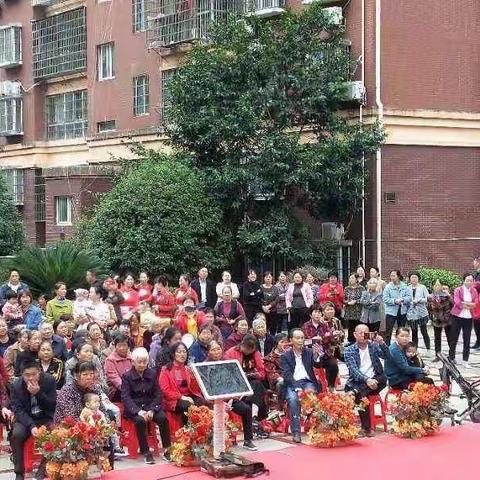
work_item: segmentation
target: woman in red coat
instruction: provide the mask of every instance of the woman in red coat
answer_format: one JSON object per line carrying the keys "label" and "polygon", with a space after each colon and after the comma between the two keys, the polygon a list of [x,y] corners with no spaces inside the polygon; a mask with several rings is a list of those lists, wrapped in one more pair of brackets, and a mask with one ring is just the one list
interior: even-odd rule
{"label": "woman in red coat", "polygon": [[198,296],[194,289],[190,286],[191,280],[189,275],[184,274],[179,276],[179,288],[176,289],[174,293],[177,306],[178,305],[182,305],[184,301],[187,296],[192,297],[196,306],[199,302]]}
{"label": "woman in red coat", "polygon": [[172,319],[174,316],[176,308],[177,308],[174,295],[168,290],[168,282],[165,276],[158,276],[155,280],[155,284],[154,289],[152,293],[152,298],[153,308],[156,315],[161,318],[168,318]]}
{"label": "woman in red coat", "polygon": [[120,290],[123,299],[120,305],[120,309],[121,313],[123,319],[129,319],[132,313],[137,311],[140,299],[137,291],[134,287],[135,281],[133,275],[127,274],[124,279],[123,284]]}
{"label": "woman in red coat", "polygon": [[152,287],[149,282],[149,278],[146,272],[141,272],[139,276],[139,282],[136,286],[139,296],[139,302],[145,301],[150,302],[152,301]]}
{"label": "woman in red coat", "polygon": [[191,405],[208,405],[209,403],[203,398],[199,387],[192,373],[187,365],[188,361],[188,349],[184,343],[178,342],[171,347],[170,354],[170,362],[162,368],[159,378],[159,383],[162,393],[163,405],[166,410],[181,414],[182,421],[184,425],[187,423],[187,415],[188,410]]}
{"label": "woman in red coat", "polygon": [[344,294],[344,289],[342,285],[338,280],[337,274],[333,272],[329,274],[329,278],[327,282],[321,285],[319,290],[318,297],[319,302],[322,307],[325,303],[330,302],[335,305],[335,315],[340,318],[343,306]]}

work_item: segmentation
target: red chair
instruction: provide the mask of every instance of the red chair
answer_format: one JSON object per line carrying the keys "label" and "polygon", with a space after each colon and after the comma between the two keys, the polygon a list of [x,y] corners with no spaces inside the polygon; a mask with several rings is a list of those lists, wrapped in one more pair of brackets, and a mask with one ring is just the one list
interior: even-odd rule
{"label": "red chair", "polygon": [[[386,415],[386,409],[384,401],[381,399],[380,395],[372,395],[368,396],[369,402],[369,409],[371,429],[375,431],[378,425],[383,425],[384,431],[387,432],[388,430]],[[380,414],[376,414],[375,409],[375,405],[380,405],[380,410],[381,410]]]}
{"label": "red chair", "polygon": [[[134,459],[138,457],[139,453],[139,446],[134,422],[126,418],[122,417],[122,428],[123,432],[121,444],[128,449],[128,458]],[[157,425],[153,422],[148,422],[147,427],[147,439],[148,445],[153,451],[155,455],[159,455],[159,443],[157,435]]]}
{"label": "red chair", "polygon": [[29,435],[29,438],[25,441],[24,446],[24,469],[27,474],[33,471],[34,464],[36,461],[40,462],[42,458],[40,451],[35,451],[34,444],[34,437]]}
{"label": "red chair", "polygon": [[177,431],[178,430],[183,427],[182,419],[181,418],[181,414],[176,413],[171,411],[166,411],[166,416],[169,423],[169,426],[170,434],[172,442],[173,442],[174,436]]}
{"label": "red chair", "polygon": [[385,407],[387,411],[388,412],[389,412],[388,407],[388,399],[389,395],[395,396],[398,400],[399,399],[403,391],[404,390],[397,389],[390,387],[389,387],[386,394],[384,402],[385,402]]}

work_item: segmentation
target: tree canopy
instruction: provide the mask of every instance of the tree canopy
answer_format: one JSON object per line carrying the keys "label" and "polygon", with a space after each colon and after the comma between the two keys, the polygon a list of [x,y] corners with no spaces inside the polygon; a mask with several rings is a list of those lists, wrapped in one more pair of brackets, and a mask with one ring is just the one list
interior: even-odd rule
{"label": "tree canopy", "polygon": [[7,187],[7,184],[0,169],[0,255],[11,255],[20,249],[24,244],[24,230],[21,218],[13,201],[12,196]]}
{"label": "tree canopy", "polygon": [[126,170],[121,174],[112,190],[106,194],[93,210],[91,218],[83,227],[87,246],[108,262],[115,271],[127,270],[157,272],[167,272],[174,274],[196,271],[199,265],[207,265],[213,269],[227,266],[230,253],[228,234],[223,228],[221,211],[208,195],[204,174],[193,167],[185,157],[166,155],[139,147],[138,153],[142,161],[130,163]]}
{"label": "tree canopy", "polygon": [[166,131],[174,147],[193,156],[193,165],[205,173],[209,190],[222,207],[224,218],[237,248],[250,256],[268,256],[276,253],[292,255],[310,247],[308,230],[291,215],[295,208],[306,209],[314,218],[347,223],[359,209],[364,173],[362,155],[372,154],[384,140],[380,125],[361,125],[338,113],[345,105],[345,82],[349,80],[350,60],[341,29],[334,25],[320,5],[314,4],[301,13],[287,12],[269,21],[252,16],[243,19],[231,18],[214,29],[207,44],[194,46],[170,82],[171,106],[166,119]]}

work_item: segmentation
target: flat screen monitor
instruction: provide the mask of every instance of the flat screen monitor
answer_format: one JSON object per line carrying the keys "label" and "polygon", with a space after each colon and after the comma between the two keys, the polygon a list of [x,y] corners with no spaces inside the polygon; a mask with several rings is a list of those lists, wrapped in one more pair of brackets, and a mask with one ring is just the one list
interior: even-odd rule
{"label": "flat screen monitor", "polygon": [[191,367],[203,394],[207,400],[217,400],[243,397],[254,395],[251,386],[238,360],[223,360],[221,361],[216,361],[192,364]]}

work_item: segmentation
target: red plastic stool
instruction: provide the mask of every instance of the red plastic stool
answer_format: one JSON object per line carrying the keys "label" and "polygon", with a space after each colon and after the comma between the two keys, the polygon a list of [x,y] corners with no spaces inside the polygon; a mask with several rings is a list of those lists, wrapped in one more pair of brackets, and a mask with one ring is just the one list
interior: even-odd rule
{"label": "red plastic stool", "polygon": [[40,453],[35,452],[34,445],[34,437],[30,435],[26,441],[25,440],[24,447],[24,469],[27,474],[33,471],[34,464],[36,460],[41,461],[42,457]]}
{"label": "red plastic stool", "polygon": [[166,411],[166,416],[169,423],[169,426],[170,434],[172,442],[173,442],[174,436],[177,431],[183,427],[182,419],[180,414],[170,411]]}
{"label": "red plastic stool", "polygon": [[387,412],[389,411],[388,408],[388,399],[389,395],[395,396],[398,399],[401,395],[403,392],[403,390],[397,389],[390,387],[389,388],[386,394],[384,402],[385,402],[385,407]]}
{"label": "red plastic stool", "polygon": [[322,390],[322,393],[325,393],[329,391],[328,388],[328,383],[326,377],[325,369],[323,368],[316,368],[315,371],[316,376]]}
{"label": "red plastic stool", "polygon": [[[139,444],[137,439],[135,426],[134,422],[126,418],[122,418],[122,425],[123,435],[122,446],[126,446],[128,450],[128,458],[134,459],[138,457]],[[159,455],[159,443],[157,435],[157,425],[153,422],[147,422],[147,441],[148,445],[153,451],[155,455]]]}
{"label": "red plastic stool", "polygon": [[[375,431],[378,425],[383,425],[384,431],[387,432],[388,430],[386,415],[386,409],[384,401],[381,399],[380,395],[372,395],[368,396],[369,402],[369,409],[371,429]],[[378,416],[375,412],[375,404],[380,404],[381,412]]]}

